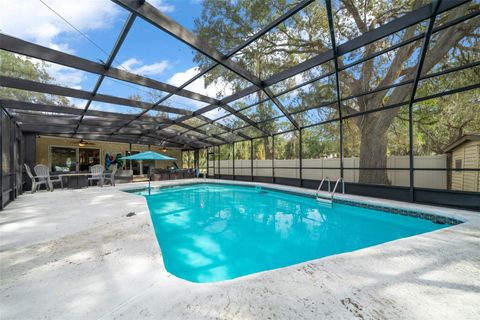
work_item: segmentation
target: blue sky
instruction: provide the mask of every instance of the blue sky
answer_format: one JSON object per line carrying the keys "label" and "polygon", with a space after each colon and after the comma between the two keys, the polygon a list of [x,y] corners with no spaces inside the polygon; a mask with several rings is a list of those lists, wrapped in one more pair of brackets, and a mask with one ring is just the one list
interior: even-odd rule
{"label": "blue sky", "polygon": [[[0,28],[2,32],[22,39],[98,62],[106,60],[128,16],[129,12],[108,0],[42,0],[34,0],[16,1],[0,0],[0,6],[5,9],[0,14]],[[115,59],[114,66],[164,82],[179,86],[199,72],[193,60],[195,53],[191,48],[138,17],[137,18]],[[201,0],[152,0],[147,1],[191,31],[194,27],[194,19],[200,16],[202,8]],[[51,63],[49,70],[56,80],[57,84],[84,90],[92,90],[98,76]],[[147,102],[155,101],[165,93],[140,87],[133,84],[114,79],[106,78],[99,91],[101,93],[126,97],[138,93]],[[194,110],[206,105],[200,102],[191,101],[180,97],[174,97],[168,101],[172,106],[188,108]],[[189,87],[190,90],[211,96],[218,92],[216,88],[205,88],[202,80]],[[94,103],[91,108],[99,110],[125,112],[136,111],[125,107]],[[93,44],[67,23],[54,13],[51,9],[57,12],[76,28],[86,35],[96,44]],[[71,101],[76,104],[83,108],[83,101]],[[12,11],[18,14],[12,16]]]}

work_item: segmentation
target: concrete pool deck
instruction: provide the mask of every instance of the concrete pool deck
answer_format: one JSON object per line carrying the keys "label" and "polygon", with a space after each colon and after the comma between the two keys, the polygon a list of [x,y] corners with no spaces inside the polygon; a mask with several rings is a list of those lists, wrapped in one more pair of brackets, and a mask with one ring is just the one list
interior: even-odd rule
{"label": "concrete pool deck", "polygon": [[[379,203],[451,216],[467,222],[452,227],[351,252],[319,259],[280,269],[258,273],[222,282],[198,284],[180,279],[166,272],[144,197],[120,191],[146,185],[139,183],[75,190],[59,190],[23,195],[0,212],[0,262],[1,268],[0,299],[0,319],[9,319],[480,319],[480,213],[343,195],[339,198]],[[255,183],[273,188],[314,194],[315,191],[277,185]],[[170,184],[171,182],[153,182],[152,185]],[[181,180],[174,183],[187,183],[193,180]],[[128,212],[136,212],[134,216],[127,217]]]}

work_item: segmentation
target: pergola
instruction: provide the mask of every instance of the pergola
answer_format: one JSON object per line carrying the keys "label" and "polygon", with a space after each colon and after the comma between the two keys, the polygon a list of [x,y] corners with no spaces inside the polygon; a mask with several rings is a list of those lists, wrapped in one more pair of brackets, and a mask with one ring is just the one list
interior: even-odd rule
{"label": "pergola", "polygon": [[[302,142],[302,129],[334,121],[340,121],[340,145],[342,140],[342,121],[353,116],[342,113],[344,101],[409,84],[411,89],[408,100],[365,112],[365,114],[406,105],[410,109],[409,122],[413,122],[412,109],[414,103],[450,94],[479,88],[479,83],[421,97],[415,95],[419,81],[478,66],[479,62],[454,67],[435,73],[425,74],[421,72],[431,38],[434,34],[478,15],[478,10],[435,27],[436,17],[469,1],[436,1],[407,13],[392,21],[341,44],[336,42],[331,0],[325,0],[331,45],[331,49],[265,79],[259,78],[238,64],[233,58],[238,52],[262,38],[267,33],[311,4],[314,0],[301,1],[229,52],[224,54],[144,0],[111,0],[130,13],[107,60],[103,62],[96,62],[36,44],[4,34],[0,34],[0,46],[2,50],[96,74],[98,78],[92,92],[1,75],[0,84],[4,87],[88,100],[83,109],[4,99],[0,99],[0,106],[15,119],[22,131],[58,136],[157,145],[194,150],[228,144],[296,131]],[[210,59],[214,63],[180,86],[176,86],[133,73],[112,65],[134,22],[137,18],[142,18],[150,24],[174,37]],[[423,41],[413,78],[349,96],[342,96],[340,92],[339,72],[414,42]],[[217,66],[221,66],[248,82],[249,86],[220,100],[185,89],[188,85],[201,78]],[[285,94],[331,76],[335,77],[336,96],[335,100],[323,101],[292,112],[284,106],[278,97]],[[338,65],[338,58],[423,21],[429,21],[426,30],[406,40],[342,66]],[[107,77],[167,93],[156,102],[151,103],[99,93],[99,88]],[[334,71],[311,78],[280,92],[273,92],[272,86],[325,63],[333,63]],[[337,118],[303,125],[294,118],[297,113],[332,105],[338,110]],[[259,123],[241,111],[265,102],[272,103],[281,114]],[[167,105],[163,102],[173,96],[179,96],[208,104],[195,111]],[[92,102],[101,102],[137,108],[138,114],[126,114],[89,109]],[[266,98],[239,109],[234,106],[235,102],[259,91],[263,92]],[[268,121],[274,121],[282,118],[289,122],[289,128],[280,132],[269,132],[262,123]],[[221,122],[229,116],[242,121],[244,127],[233,127]],[[224,109],[224,115],[216,119],[210,119],[204,114],[218,108]],[[148,111],[158,111],[178,115],[174,119],[159,116],[153,117],[148,115]],[[410,193],[413,200],[413,153],[410,151]],[[410,150],[413,149],[412,125],[410,125]],[[202,124],[193,125],[187,120],[196,118]],[[342,147],[340,146],[340,158],[342,158]],[[343,162],[340,168],[343,176]],[[363,112],[358,112],[354,116],[359,116]],[[300,162],[302,152],[300,143]]]}

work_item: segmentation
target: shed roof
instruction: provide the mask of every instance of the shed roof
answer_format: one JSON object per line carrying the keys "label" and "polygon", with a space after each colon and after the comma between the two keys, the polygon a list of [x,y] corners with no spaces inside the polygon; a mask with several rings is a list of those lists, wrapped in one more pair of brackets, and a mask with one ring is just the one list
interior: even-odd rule
{"label": "shed roof", "polygon": [[480,134],[474,133],[470,134],[466,134],[461,137],[455,141],[445,148],[445,152],[450,152],[454,149],[466,142],[469,141],[476,141],[480,140]]}

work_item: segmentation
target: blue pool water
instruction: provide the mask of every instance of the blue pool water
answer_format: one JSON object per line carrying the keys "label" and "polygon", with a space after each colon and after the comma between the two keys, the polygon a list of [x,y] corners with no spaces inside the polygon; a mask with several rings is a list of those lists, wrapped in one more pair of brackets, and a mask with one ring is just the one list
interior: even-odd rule
{"label": "blue pool water", "polygon": [[[331,255],[360,249],[389,241],[435,230],[449,226],[436,224],[427,220],[341,204],[334,204],[332,208],[318,203],[315,199],[286,193],[240,186],[209,184],[197,184],[154,190],[147,200],[157,238],[161,248],[166,269],[171,273],[181,278],[195,282],[211,282],[229,279],[258,272],[287,266]],[[145,191],[137,193],[145,195]]]}

